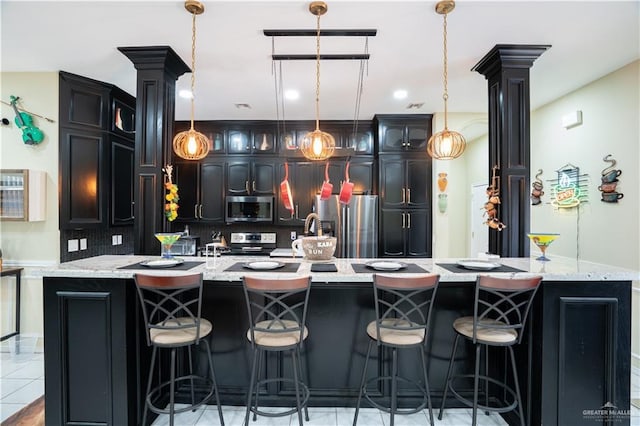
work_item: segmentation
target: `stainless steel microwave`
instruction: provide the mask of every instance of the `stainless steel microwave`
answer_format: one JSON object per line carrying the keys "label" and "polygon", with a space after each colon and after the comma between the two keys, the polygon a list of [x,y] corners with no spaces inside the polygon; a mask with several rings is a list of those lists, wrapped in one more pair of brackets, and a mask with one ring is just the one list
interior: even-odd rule
{"label": "stainless steel microwave", "polygon": [[270,196],[227,196],[226,201],[225,218],[226,222],[273,222],[274,198]]}

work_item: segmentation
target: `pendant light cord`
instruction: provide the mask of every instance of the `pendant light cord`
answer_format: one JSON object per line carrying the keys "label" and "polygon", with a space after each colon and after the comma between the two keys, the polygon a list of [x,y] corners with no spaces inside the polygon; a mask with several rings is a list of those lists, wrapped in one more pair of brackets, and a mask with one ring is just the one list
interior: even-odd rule
{"label": "pendant light cord", "polygon": [[319,129],[319,106],[320,84],[320,17],[320,13],[318,13],[317,18],[317,26],[316,49],[316,109],[316,131],[320,130]]}
{"label": "pendant light cord", "polygon": [[443,95],[444,105],[444,129],[447,130],[448,128],[447,122],[448,108],[447,104],[448,98],[448,70],[447,39],[447,12],[443,16],[443,73],[444,91]]}
{"label": "pendant light cord", "polygon": [[195,95],[194,91],[195,83],[195,65],[196,31],[196,14],[192,12],[192,40],[191,59],[192,57],[191,66],[191,119],[191,130],[194,131],[194,101]]}

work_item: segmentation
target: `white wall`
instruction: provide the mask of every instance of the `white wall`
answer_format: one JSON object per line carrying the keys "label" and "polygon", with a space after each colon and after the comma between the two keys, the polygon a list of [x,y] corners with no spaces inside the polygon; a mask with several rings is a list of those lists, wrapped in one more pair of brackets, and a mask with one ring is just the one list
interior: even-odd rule
{"label": "white wall", "polygon": [[21,306],[21,332],[42,334],[42,279],[32,275],[33,268],[57,263],[59,258],[58,203],[58,73],[53,73],[0,73],[0,99],[7,101],[12,95],[21,97],[19,105],[27,110],[55,120],[53,124],[41,118],[34,117],[34,125],[44,132],[45,138],[39,145],[27,145],[23,143],[20,129],[14,123],[15,115],[11,107],[2,104],[2,117],[10,119],[10,126],[0,126],[0,169],[34,169],[47,172],[46,187],[47,196],[46,207],[46,220],[41,222],[0,222],[0,246],[2,250],[5,267],[13,265],[26,267],[23,272]]}

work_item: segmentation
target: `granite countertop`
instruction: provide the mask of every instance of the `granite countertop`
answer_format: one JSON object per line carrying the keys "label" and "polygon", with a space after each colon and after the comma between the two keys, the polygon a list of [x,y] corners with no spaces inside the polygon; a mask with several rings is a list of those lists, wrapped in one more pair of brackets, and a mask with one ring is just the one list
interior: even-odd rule
{"label": "granite countertop", "polygon": [[[187,262],[202,262],[187,270],[158,269],[141,266],[137,269],[118,269],[146,260],[159,259],[159,256],[130,255],[105,255],[62,263],[54,267],[39,269],[39,274],[46,277],[113,278],[132,278],[134,273],[144,272],[149,274],[170,275],[203,272],[205,280],[218,281],[238,281],[246,274],[258,275],[276,279],[300,275],[311,274],[313,282],[371,282],[373,272],[388,273],[383,271],[376,271],[364,266],[354,267],[367,272],[356,272],[352,264],[363,264],[374,261],[401,262],[408,266],[400,271],[424,271],[441,274],[441,282],[475,281],[477,273],[508,277],[526,277],[534,275],[542,275],[544,280],[551,281],[625,281],[640,280],[640,272],[613,266],[554,256],[551,261],[545,262],[538,261],[533,258],[504,258],[492,260],[505,266],[508,272],[485,271],[457,269],[465,272],[453,272],[440,265],[444,264],[455,265],[458,259],[405,258],[401,259],[335,259],[331,262],[337,266],[337,272],[311,272],[312,262],[297,258],[271,258],[263,256],[224,256],[216,258],[214,267],[213,258],[195,257],[181,257]],[[300,263],[297,272],[259,271],[248,269],[236,264],[255,261],[277,261],[285,263]],[[236,271],[224,271],[235,264]],[[400,275],[407,272],[387,272]],[[513,271],[513,268],[523,271]]]}

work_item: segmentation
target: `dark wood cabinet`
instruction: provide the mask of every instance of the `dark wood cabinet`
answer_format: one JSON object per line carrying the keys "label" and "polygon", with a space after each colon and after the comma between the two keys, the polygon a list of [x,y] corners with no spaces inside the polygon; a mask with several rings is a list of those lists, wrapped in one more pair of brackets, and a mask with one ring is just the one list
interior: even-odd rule
{"label": "dark wood cabinet", "polygon": [[380,204],[382,208],[430,208],[431,200],[431,160],[427,158],[408,158],[400,156],[380,156],[379,163],[380,175],[379,173]]}
{"label": "dark wood cabinet", "polygon": [[[282,200],[282,194],[278,185],[276,210],[277,214],[275,223],[280,225],[299,226],[303,223],[307,215],[313,211],[313,202],[315,195],[319,193],[322,182],[318,177],[318,171],[320,163],[308,161],[295,161],[293,162],[287,162],[289,171],[288,176],[288,181],[291,191],[294,210],[293,215],[289,210],[285,209]],[[283,181],[285,177],[285,162],[283,161],[278,163],[277,172],[277,182],[279,183]],[[322,167],[326,164],[322,162]],[[324,174],[324,166],[322,169]]]}
{"label": "dark wood cabinet", "polygon": [[227,195],[273,195],[275,192],[275,170],[276,166],[274,160],[256,160],[250,161],[246,159],[232,159],[227,162]]}
{"label": "dark wood cabinet", "polygon": [[190,222],[196,220],[211,222],[224,222],[225,160],[213,161],[208,160],[202,163],[194,162],[180,162],[175,164],[175,180],[179,189],[180,207],[176,221],[181,222]]}
{"label": "dark wood cabinet", "polygon": [[135,98],[115,86],[65,72],[59,72],[60,121],[59,134],[60,189],[60,211],[59,226],[61,230],[100,228],[112,226],[134,226],[133,198],[135,143]]}
{"label": "dark wood cabinet", "polygon": [[431,216],[429,210],[423,209],[410,210],[400,209],[381,209],[380,222],[380,254],[384,257],[431,257]]}
{"label": "dark wood cabinet", "polygon": [[134,193],[133,189],[134,175],[134,159],[135,155],[134,144],[127,140],[112,136],[111,144],[111,167],[110,171],[111,179],[111,226],[132,225],[134,220]]}
{"label": "dark wood cabinet", "polygon": [[107,225],[109,216],[107,211],[108,199],[108,156],[106,134],[100,131],[60,128],[59,148],[60,156],[60,212],[59,223],[60,229],[72,229],[99,228]]}
{"label": "dark wood cabinet", "polygon": [[[199,132],[205,135],[210,141],[208,157],[226,153],[225,136],[225,132],[223,128],[214,121],[194,121],[194,129]],[[190,121],[176,121],[174,125],[174,137],[180,132],[189,130],[191,125]]]}
{"label": "dark wood cabinet", "polygon": [[[334,137],[336,144],[335,158],[344,157],[351,155],[372,155],[374,152],[374,141],[371,121],[360,121],[355,127],[353,121],[342,120],[320,121],[320,130],[329,133]],[[297,121],[288,123],[285,129],[280,128],[280,137],[279,145],[281,154],[295,158],[299,158],[303,157],[299,150],[300,144],[307,133],[315,130],[315,121]]]}
{"label": "dark wood cabinet", "polygon": [[377,125],[378,147],[379,152],[426,152],[427,142],[431,135],[432,121],[432,115],[428,114],[416,114],[412,115],[377,115],[374,121]]}

